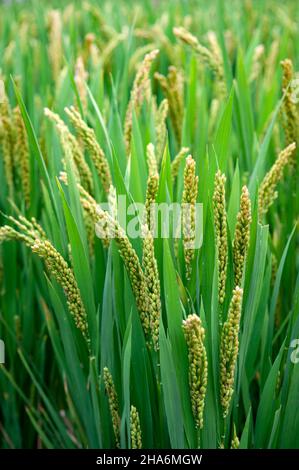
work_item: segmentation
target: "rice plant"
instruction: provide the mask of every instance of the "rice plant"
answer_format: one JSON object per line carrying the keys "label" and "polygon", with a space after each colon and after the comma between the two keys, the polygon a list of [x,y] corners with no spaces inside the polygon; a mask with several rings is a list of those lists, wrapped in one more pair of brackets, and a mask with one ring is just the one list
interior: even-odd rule
{"label": "rice plant", "polygon": [[211,449],[299,448],[299,236],[298,149],[299,124],[298,47],[298,9],[296,0],[277,1],[165,1],[47,1],[0,2],[0,402],[0,448],[133,448]]}

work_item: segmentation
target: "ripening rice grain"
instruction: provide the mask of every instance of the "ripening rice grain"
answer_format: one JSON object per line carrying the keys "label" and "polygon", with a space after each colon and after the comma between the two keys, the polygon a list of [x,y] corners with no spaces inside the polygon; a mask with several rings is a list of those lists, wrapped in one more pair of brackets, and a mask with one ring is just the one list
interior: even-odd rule
{"label": "ripening rice grain", "polygon": [[223,304],[225,296],[226,281],[227,273],[228,246],[227,235],[227,222],[226,213],[225,188],[226,176],[219,171],[215,175],[213,202],[214,208],[214,218],[216,241],[218,260],[218,292],[219,302]]}
{"label": "ripening rice grain", "polygon": [[203,417],[207,387],[208,373],[208,366],[206,350],[204,345],[205,335],[205,331],[202,326],[200,318],[195,314],[193,314],[188,316],[186,320],[183,321],[183,329],[188,349],[189,369],[189,380],[190,394],[193,414],[195,421],[196,427],[202,429],[204,424]]}
{"label": "ripening rice grain", "polygon": [[242,304],[243,290],[237,286],[234,290],[227,318],[222,328],[220,344],[220,399],[222,407],[223,415],[225,418],[228,412],[231,400],[234,390],[234,386],[235,372],[239,348],[239,335],[241,312]]}
{"label": "ripening rice grain", "polygon": [[140,423],[139,414],[136,408],[132,404],[130,412],[130,420],[131,440],[131,448],[134,449],[142,449],[142,437]]}

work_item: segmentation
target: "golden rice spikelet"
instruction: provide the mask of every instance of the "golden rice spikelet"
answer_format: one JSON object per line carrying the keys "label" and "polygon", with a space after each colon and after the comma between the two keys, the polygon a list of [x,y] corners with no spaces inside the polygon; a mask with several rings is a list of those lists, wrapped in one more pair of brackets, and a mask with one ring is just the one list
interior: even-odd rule
{"label": "golden rice spikelet", "polygon": [[211,52],[223,66],[223,60],[222,55],[221,48],[218,41],[215,31],[209,31],[207,34],[207,38],[210,45],[210,50]]}
{"label": "golden rice spikelet", "polygon": [[94,254],[95,231],[93,219],[89,215],[88,211],[84,210],[83,212],[83,216],[84,224],[86,229],[86,233],[88,242],[90,256]]}
{"label": "golden rice spikelet", "polygon": [[156,201],[159,185],[159,174],[154,174],[149,176],[147,181],[147,185],[145,205],[145,217],[146,215],[145,221],[153,234],[155,230],[155,208],[154,204]]}
{"label": "golden rice spikelet", "polygon": [[149,175],[150,176],[158,174],[157,158],[156,157],[154,144],[150,143],[147,146],[146,151],[147,161],[148,165]]}
{"label": "golden rice spikelet", "polygon": [[220,347],[220,401],[222,406],[223,416],[226,417],[228,412],[234,389],[234,380],[239,348],[239,341],[238,337],[239,333],[242,304],[243,291],[238,285],[234,290],[229,309],[227,319],[224,323],[221,334]]}
{"label": "golden rice spikelet", "polygon": [[175,27],[173,30],[174,35],[183,42],[191,47],[196,53],[203,62],[211,69],[215,76],[217,83],[219,98],[225,98],[227,95],[227,87],[226,87],[224,71],[222,55],[216,52],[216,49],[212,52],[207,48],[199,43],[196,37],[193,35],[183,27]]}
{"label": "golden rice spikelet", "polygon": [[[282,124],[284,129],[285,135],[286,144],[288,145],[294,142],[297,144],[298,140],[299,118],[296,106],[293,99],[292,95],[293,91],[291,85],[290,87],[291,82],[294,77],[293,65],[291,59],[286,59],[280,62],[283,69],[282,90],[284,94],[284,99],[282,109]],[[293,168],[296,164],[296,153],[294,149],[291,161]]]}
{"label": "golden rice spikelet", "polygon": [[202,326],[200,318],[195,314],[191,314],[183,322],[183,330],[188,349],[189,369],[189,382],[192,410],[195,421],[196,427],[202,429],[204,422],[203,417],[208,377],[208,365],[206,349],[204,345],[205,331]]}
{"label": "golden rice spikelet", "polygon": [[219,99],[215,98],[213,98],[211,103],[209,115],[208,132],[209,138],[212,138],[214,133],[216,130],[216,126],[218,121],[219,115],[220,106],[221,104]]}
{"label": "golden rice spikelet", "polygon": [[19,107],[14,108],[14,122],[15,132],[14,153],[17,159],[18,170],[22,186],[25,203],[27,208],[29,207],[30,203],[31,186],[30,183],[30,159],[29,148],[25,126],[22,117],[21,112]]}
{"label": "golden rice spikelet", "polygon": [[[95,226],[97,218],[97,206],[96,202],[92,197],[77,180],[77,186],[79,190],[81,204],[83,208],[83,218],[86,230],[87,237],[89,246],[89,251],[92,256],[94,252],[95,230]],[[67,178],[67,174],[64,172],[60,172],[59,178],[64,184],[68,184]],[[110,244],[108,242],[107,246]]]}
{"label": "golden rice spikelet", "polygon": [[86,82],[88,78],[88,74],[86,70],[85,69],[83,58],[79,56],[76,61],[74,78],[77,88],[80,99],[84,112],[86,112],[87,108],[87,104],[88,104],[86,87],[85,82]]}
{"label": "golden rice spikelet", "polygon": [[51,67],[52,72],[54,80],[56,81],[59,75],[62,63],[62,59],[63,55],[62,50],[62,25],[61,14],[59,10],[52,10],[48,13],[49,35],[49,43],[48,50]]}
{"label": "golden rice spikelet", "polygon": [[293,142],[280,152],[275,162],[269,171],[265,176],[260,186],[258,194],[258,208],[259,220],[261,221],[263,217],[268,211],[270,207],[278,196],[278,193],[276,189],[278,184],[283,178],[283,172],[285,168],[291,161],[296,148],[296,144],[297,143]]}
{"label": "golden rice spikelet", "polygon": [[136,114],[138,114],[140,110],[145,97],[145,93],[149,86],[149,75],[152,64],[160,50],[156,49],[145,55],[144,59],[139,68],[136,75],[131,92],[130,99],[127,110],[125,119],[124,130],[124,135],[126,147],[127,154],[129,155],[131,142],[132,124],[133,112],[135,110]]}
{"label": "golden rice spikelet", "polygon": [[68,307],[76,325],[80,330],[88,342],[88,329],[86,312],[82,301],[80,292],[72,270],[62,256],[46,238],[44,232],[37,222],[33,219],[29,221],[22,216],[17,219],[10,216],[8,219],[15,224],[18,230],[6,225],[0,228],[0,242],[13,239],[24,242],[31,250],[44,260],[47,269],[50,273],[62,287],[66,296]]}
{"label": "golden rice spikelet", "polygon": [[113,429],[116,443],[116,446],[119,447],[120,437],[120,417],[118,397],[117,394],[112,376],[108,368],[104,366],[103,373],[103,380],[106,392],[108,398],[109,406],[112,422]]}
{"label": "golden rice spikelet", "polygon": [[[138,256],[131,243],[118,221],[113,218],[109,213],[101,209],[92,196],[79,184],[77,184],[80,194],[80,200],[83,207],[89,214],[95,225],[96,234],[105,242],[113,238],[118,246],[118,250],[122,258],[129,277],[133,293],[135,297],[137,309],[139,311],[141,323],[143,327],[145,335],[148,335],[149,331],[148,298],[148,291],[146,281]],[[67,184],[67,175],[63,171],[60,175],[60,180]]]}
{"label": "golden rice spikelet", "polygon": [[175,180],[178,175],[181,163],[185,159],[186,155],[190,150],[188,147],[182,147],[171,163],[171,172],[172,180],[175,181]]}
{"label": "golden rice spikelet", "polygon": [[55,113],[47,108],[45,108],[44,111],[45,116],[49,118],[56,126],[57,131],[58,131],[62,147],[66,158],[70,157],[74,163],[76,168],[76,175],[82,183],[82,184],[88,191],[93,192],[93,185],[92,174],[90,169],[84,158],[82,150],[76,139],[59,115]]}
{"label": "golden rice spikelet", "polygon": [[113,220],[117,220],[117,195],[116,188],[111,184],[109,189],[108,198],[109,209],[109,213]]}
{"label": "golden rice spikelet", "polygon": [[16,41],[13,40],[8,43],[3,52],[2,60],[6,67],[12,67],[13,65],[14,56],[16,49]]}
{"label": "golden rice spikelet", "polygon": [[11,240],[20,240],[18,241],[24,240],[24,242],[26,237],[21,234],[13,228],[11,226],[5,225],[0,227],[0,243]]}
{"label": "golden rice spikelet", "polygon": [[[108,207],[108,212],[110,216],[113,221],[117,221],[118,216],[117,197],[116,189],[111,183],[107,197]],[[102,241],[105,248],[108,248],[110,244],[111,239],[109,237],[109,228],[107,224],[108,236],[103,238]],[[97,223],[97,221],[94,222]]]}
{"label": "golden rice spikelet", "polygon": [[273,127],[273,131],[272,136],[274,149],[275,153],[279,154],[281,150],[281,144],[280,131],[280,127],[278,122],[276,122]]}
{"label": "golden rice spikelet", "polygon": [[79,328],[86,339],[88,339],[87,315],[82,301],[79,289],[72,270],[69,268],[67,263],[48,240],[44,241],[36,239],[32,247],[32,251],[40,257],[44,259],[47,268],[61,285],[66,295],[69,309],[74,318],[75,323],[78,329]]}
{"label": "golden rice spikelet", "polygon": [[159,341],[159,330],[161,310],[160,287],[160,283],[158,269],[154,251],[154,240],[152,234],[146,225],[142,226],[143,234],[143,254],[142,263],[147,286],[148,296],[148,310],[150,334],[152,343],[155,350],[158,350],[159,346],[158,339]]}
{"label": "golden rice spikelet", "polygon": [[221,73],[221,81],[215,83],[216,94],[220,99],[226,97],[227,92],[227,88],[225,84],[224,73],[224,65],[222,53],[221,48],[218,41],[216,33],[213,31],[209,31],[207,35],[208,40],[210,45],[210,51],[212,55],[217,68]]}
{"label": "golden rice spikelet", "polygon": [[261,72],[263,66],[263,62],[262,60],[264,56],[265,48],[263,44],[260,44],[255,47],[253,54],[251,70],[249,81],[250,83],[256,80],[259,76]]}
{"label": "golden rice spikelet", "polygon": [[275,73],[277,65],[277,60],[279,52],[279,40],[275,39],[271,44],[269,52],[265,60],[264,80],[266,85],[267,89],[270,89],[273,85],[273,77]]}
{"label": "golden rice spikelet", "polygon": [[233,427],[233,435],[231,443],[231,449],[238,449],[240,444],[239,438],[238,437],[236,431],[235,424]]}
{"label": "golden rice spikelet", "polygon": [[154,24],[152,28],[143,29],[137,28],[133,31],[136,37],[152,41],[167,54],[170,63],[174,64],[178,64],[180,62],[179,57],[178,51],[176,46],[168,37],[165,33],[165,29],[167,26],[163,20]]}
{"label": "golden rice spikelet", "polygon": [[184,111],[184,81],[182,72],[173,66],[168,67],[168,74],[169,75],[165,76],[157,72],[154,75],[155,79],[159,82],[164,94],[168,100],[170,117],[177,142],[180,144],[181,140],[182,127]]}
{"label": "golden rice spikelet", "polygon": [[151,52],[155,47],[155,44],[151,43],[148,43],[144,45],[137,48],[132,54],[129,61],[128,68],[129,69],[129,73],[133,73],[135,71],[139,64],[147,53]]}
{"label": "golden rice spikelet", "polygon": [[[167,76],[170,92],[172,96],[173,103],[176,103],[177,108],[176,115],[176,126],[181,128],[177,132],[177,134],[180,133],[180,138],[179,142],[181,141],[181,137],[182,125],[184,113],[184,79],[183,72],[178,69],[178,68],[174,66],[170,66],[168,69],[168,76]],[[171,112],[175,111],[172,107]]]}
{"label": "golden rice spikelet", "polygon": [[113,237],[118,247],[118,250],[122,258],[126,268],[130,281],[133,293],[135,297],[137,309],[139,311],[141,323],[143,327],[145,335],[148,335],[150,326],[149,322],[148,307],[148,292],[146,280],[138,256],[125,232],[118,222],[111,217],[107,212],[102,210],[98,205],[97,208],[97,230],[100,235],[102,230],[109,237]]}
{"label": "golden rice spikelet", "polygon": [[196,223],[195,216],[195,207],[198,191],[198,176],[196,176],[196,163],[190,154],[186,160],[186,164],[184,174],[184,186],[182,198],[183,222],[183,238],[184,254],[186,270],[186,278],[190,280],[192,263],[194,256],[194,247]]}
{"label": "golden rice spikelet", "polygon": [[128,238],[119,226],[117,226],[116,235],[115,239],[121,256],[123,260],[129,276],[132,288],[136,301],[137,308],[139,312],[142,325],[146,336],[148,335],[150,326],[149,322],[148,307],[148,295],[147,282],[141,267],[137,254]]}
{"label": "golden rice spikelet", "polygon": [[109,165],[105,154],[103,150],[97,140],[94,130],[88,126],[82,118],[79,112],[72,106],[69,108],[65,108],[65,111],[70,119],[79,136],[88,150],[94,164],[103,187],[106,193],[108,193],[112,180]]}
{"label": "golden rice spikelet", "polygon": [[94,68],[98,67],[101,59],[100,52],[95,42],[95,35],[92,33],[87,33],[84,39],[84,49],[83,53],[84,61],[86,64],[90,60],[91,63]]}
{"label": "golden rice spikelet", "polygon": [[136,408],[132,404],[130,412],[130,426],[131,444],[131,448],[134,449],[142,449],[142,436],[141,431],[139,414]]}
{"label": "golden rice spikelet", "polygon": [[213,198],[215,231],[218,260],[218,294],[219,302],[223,304],[225,297],[225,292],[227,272],[228,249],[227,232],[227,218],[226,213],[225,190],[226,177],[219,169],[215,176],[214,191]]}
{"label": "golden rice spikelet", "polygon": [[63,9],[62,13],[62,17],[63,25],[68,24],[72,19],[75,13],[75,8],[73,4],[69,4]]}
{"label": "golden rice spikelet", "polygon": [[0,102],[0,140],[2,147],[4,167],[5,177],[7,185],[9,197],[12,198],[14,191],[14,173],[13,168],[14,164],[13,159],[14,152],[13,154],[14,141],[13,126],[10,106],[6,94],[4,94],[3,98]]}
{"label": "golden rice spikelet", "polygon": [[235,57],[237,46],[237,41],[235,36],[231,30],[226,30],[224,33],[225,46],[230,60],[233,60]]}
{"label": "golden rice spikelet", "polygon": [[150,228],[151,232],[154,233],[154,214],[154,205],[158,191],[159,182],[159,178],[156,154],[155,152],[155,148],[152,143],[149,143],[147,147],[147,154],[148,172],[149,174],[147,182],[147,187],[145,205],[145,221],[146,225]]}
{"label": "golden rice spikelet", "polygon": [[237,221],[235,229],[234,239],[233,244],[233,256],[234,266],[235,282],[235,286],[240,286],[242,282],[243,273],[244,269],[247,251],[249,246],[251,217],[251,204],[249,192],[247,187],[243,185],[240,201],[240,209],[237,216]]}
{"label": "golden rice spikelet", "polygon": [[158,163],[160,163],[162,159],[167,136],[167,132],[166,121],[168,113],[169,107],[168,100],[164,98],[160,104],[157,111],[156,110],[155,118],[156,140],[156,150]]}
{"label": "golden rice spikelet", "polygon": [[[77,182],[77,186],[79,191],[80,197],[80,201],[83,208],[83,213],[84,221],[88,238],[90,252],[93,253],[94,243],[94,238],[96,231],[96,225],[98,221],[97,204],[95,200],[85,189],[81,184]],[[106,248],[109,246],[110,242],[108,230],[108,226],[106,235],[102,229],[101,238],[103,244]],[[64,184],[68,185],[67,174],[64,172],[60,172],[59,178]]]}

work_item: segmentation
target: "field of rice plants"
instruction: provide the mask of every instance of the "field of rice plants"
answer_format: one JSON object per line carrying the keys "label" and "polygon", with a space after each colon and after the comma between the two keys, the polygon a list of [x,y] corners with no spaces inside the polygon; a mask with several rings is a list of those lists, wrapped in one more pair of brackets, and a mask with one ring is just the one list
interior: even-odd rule
{"label": "field of rice plants", "polygon": [[299,100],[299,13],[297,1],[252,0],[126,1],[115,0],[57,1],[0,1],[0,448],[5,449],[269,449],[299,448],[299,178],[298,174]]}

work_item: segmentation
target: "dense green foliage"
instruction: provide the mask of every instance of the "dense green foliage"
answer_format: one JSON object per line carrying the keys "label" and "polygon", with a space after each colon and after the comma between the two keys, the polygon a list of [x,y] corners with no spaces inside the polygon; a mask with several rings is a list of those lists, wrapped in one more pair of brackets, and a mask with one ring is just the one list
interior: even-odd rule
{"label": "dense green foliage", "polygon": [[[78,287],[87,320],[89,340],[76,327],[61,277],[53,275],[46,258],[32,253],[34,241],[4,240],[0,247],[0,337],[5,343],[5,364],[0,366],[0,447],[107,448],[116,446],[115,430],[119,425],[119,445],[124,448],[138,445],[139,416],[143,448],[210,448],[238,446],[242,448],[280,448],[299,447],[299,365],[291,361],[292,340],[299,338],[298,216],[299,212],[298,164],[287,164],[277,188],[277,198],[266,213],[258,216],[258,189],[282,149],[289,144],[285,122],[281,60],[292,59],[295,71],[299,54],[298,1],[158,1],[143,0],[130,2],[89,0],[85,2],[27,1],[0,5],[0,70],[11,110],[19,106],[21,122],[0,107],[0,226],[15,225],[6,216],[35,218],[45,231],[46,237],[68,263]],[[115,239],[108,245],[97,238],[82,206],[71,153],[66,155],[56,126],[43,114],[46,107],[59,115],[74,135],[81,150],[84,145],[64,109],[74,104],[95,135],[107,159],[116,193],[134,202],[145,202],[148,177],[146,150],[149,143],[159,146],[158,105],[167,97],[171,112],[167,118],[167,136],[160,151],[158,202],[182,201],[185,162],[180,163],[176,179],[171,176],[171,163],[182,147],[188,147],[196,163],[197,201],[203,204],[203,245],[194,253],[190,280],[186,271],[182,241],[177,245],[173,238],[156,238],[154,242],[161,293],[161,314],[158,351],[148,345],[140,320],[139,304]],[[243,293],[238,352],[232,398],[225,419],[220,400],[220,348],[222,328],[227,318],[234,285],[233,241],[243,184],[249,188],[252,213],[249,248],[242,283]],[[202,429],[197,429],[190,398],[188,348],[182,325],[188,314],[200,315],[208,366]],[[218,302],[218,264],[213,196],[216,170],[225,174],[228,256],[224,303]],[[151,81],[139,110],[134,102],[131,116],[132,130],[128,149],[124,135],[126,115],[136,72],[146,53],[160,49],[151,66]],[[175,35],[172,28],[185,26],[221,65],[223,84],[210,63]],[[83,153],[91,176],[92,195],[98,203],[108,199],[90,151],[85,145]],[[171,79],[166,91],[155,72],[167,76],[169,66],[175,66],[182,80],[181,98],[171,108]],[[112,416],[103,379],[103,368],[110,370],[119,404]],[[132,239],[132,245],[142,263],[142,239]],[[7,124],[11,130],[11,148],[7,150]],[[60,171],[67,171],[68,185],[59,179]],[[22,171],[24,158],[28,158],[28,172]],[[298,105],[293,105],[297,115],[295,127],[298,136]],[[10,163],[12,182],[8,179]],[[26,176],[30,189],[26,193]]]}

